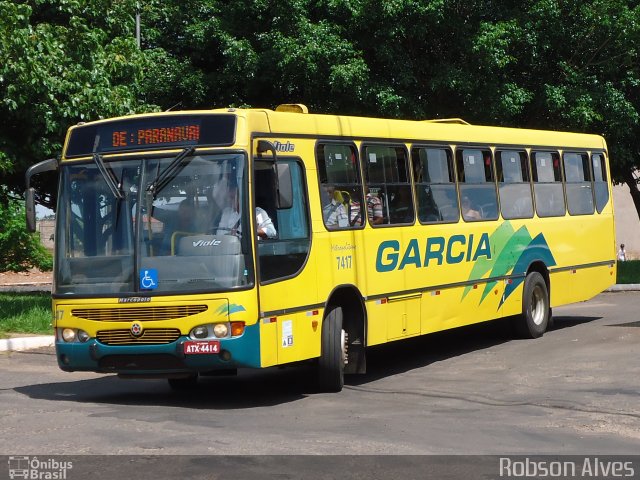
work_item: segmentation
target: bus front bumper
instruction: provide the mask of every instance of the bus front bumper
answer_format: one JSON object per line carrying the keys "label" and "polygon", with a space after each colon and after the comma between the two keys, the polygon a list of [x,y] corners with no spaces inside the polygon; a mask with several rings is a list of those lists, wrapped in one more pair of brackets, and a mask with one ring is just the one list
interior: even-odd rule
{"label": "bus front bumper", "polygon": [[85,343],[56,341],[56,350],[59,367],[65,371],[87,371],[133,375],[164,375],[225,370],[241,367],[259,368],[261,364],[260,359],[260,348],[259,325],[246,326],[243,335],[233,338],[220,339],[220,348],[218,353],[185,354],[184,343],[192,339],[184,335],[172,343],[159,345],[131,345],[121,346],[105,345],[92,338]]}

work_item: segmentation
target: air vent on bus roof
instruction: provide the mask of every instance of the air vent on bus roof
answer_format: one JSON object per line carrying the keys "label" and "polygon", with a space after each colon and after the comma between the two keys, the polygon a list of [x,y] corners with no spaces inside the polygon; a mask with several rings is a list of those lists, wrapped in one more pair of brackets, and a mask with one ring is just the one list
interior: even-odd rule
{"label": "air vent on bus roof", "polygon": [[308,109],[306,105],[302,104],[281,104],[276,107],[275,111],[279,112],[300,113],[308,113]]}

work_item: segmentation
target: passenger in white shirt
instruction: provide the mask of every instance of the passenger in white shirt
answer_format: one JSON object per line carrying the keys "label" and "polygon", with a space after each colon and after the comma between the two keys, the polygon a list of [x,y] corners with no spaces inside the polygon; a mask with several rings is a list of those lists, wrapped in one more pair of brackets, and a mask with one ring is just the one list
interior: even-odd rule
{"label": "passenger in white shirt", "polygon": [[259,240],[265,238],[274,238],[278,235],[271,219],[265,210],[259,207],[256,207],[256,225],[258,237]]}
{"label": "passenger in white shirt", "polygon": [[[229,186],[227,199],[228,199],[227,205],[222,211],[216,230],[216,234],[221,235],[228,235],[228,234],[240,236],[242,232],[241,217],[239,210],[239,201],[237,185],[232,182]],[[274,238],[278,235],[271,219],[265,210],[256,206],[256,223],[258,239],[267,238]]]}

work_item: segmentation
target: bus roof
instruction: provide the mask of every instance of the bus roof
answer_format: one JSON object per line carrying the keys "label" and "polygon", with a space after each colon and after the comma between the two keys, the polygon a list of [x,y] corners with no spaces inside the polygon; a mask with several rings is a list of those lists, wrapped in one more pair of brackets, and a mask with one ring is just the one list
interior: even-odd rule
{"label": "bus roof", "polygon": [[[91,138],[86,138],[84,149],[75,156],[70,149],[69,140],[73,132],[101,129],[103,125],[138,124],[146,119],[156,124],[163,119],[210,117],[222,114],[227,118],[232,116],[245,119],[237,124],[236,144],[244,144],[243,137],[248,139],[249,135],[298,138],[303,137],[393,142],[453,144],[507,146],[522,146],[556,148],[606,149],[604,138],[598,135],[555,131],[472,125],[461,119],[405,120],[306,113],[306,106],[287,110],[222,108],[218,109],[163,112],[132,115],[79,124],[70,128],[65,145],[65,158],[90,155],[88,148]],[[233,126],[226,127],[227,133],[222,142],[212,145],[229,145],[229,134],[233,144]],[[96,143],[100,135],[96,135]]]}
{"label": "bus roof", "polygon": [[[266,115],[269,125],[269,134],[274,135],[300,135],[316,137],[350,137],[356,139],[385,140],[394,139],[411,143],[430,142],[438,142],[455,144],[524,145],[530,146],[567,147],[602,149],[606,148],[604,138],[599,135],[567,132],[488,126],[472,125],[460,119],[404,120],[322,114],[292,113],[261,109],[235,110],[241,116],[243,111],[251,124],[251,117],[256,114]],[[230,111],[227,109],[214,111]]]}

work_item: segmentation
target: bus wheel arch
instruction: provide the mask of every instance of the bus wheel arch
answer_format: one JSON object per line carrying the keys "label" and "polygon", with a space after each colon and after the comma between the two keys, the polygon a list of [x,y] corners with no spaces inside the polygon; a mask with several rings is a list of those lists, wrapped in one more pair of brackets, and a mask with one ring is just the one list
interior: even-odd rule
{"label": "bus wheel arch", "polygon": [[529,268],[526,275],[523,288],[522,301],[522,313],[514,319],[514,325],[517,335],[522,338],[537,338],[543,335],[550,326],[552,322],[550,300],[550,280],[549,273],[545,265],[540,262],[534,262]]}
{"label": "bus wheel arch", "polygon": [[[338,391],[343,387],[343,374],[366,373],[366,358],[365,354],[366,342],[366,318],[363,300],[358,290],[353,285],[342,285],[333,290],[326,304],[325,313],[322,325],[321,355],[318,362],[319,384],[322,390]],[[339,358],[343,358],[342,364],[338,365]]]}

